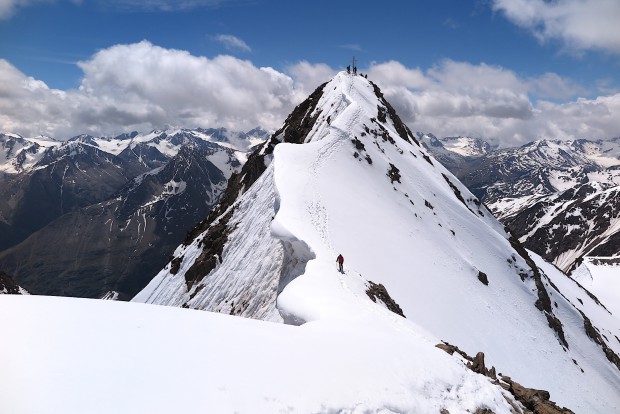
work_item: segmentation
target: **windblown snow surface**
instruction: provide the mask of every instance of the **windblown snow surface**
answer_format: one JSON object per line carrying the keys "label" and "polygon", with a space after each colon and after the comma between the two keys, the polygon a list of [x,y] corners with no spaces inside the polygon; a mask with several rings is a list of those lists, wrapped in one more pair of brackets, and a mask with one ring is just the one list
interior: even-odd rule
{"label": "windblown snow surface", "polygon": [[67,298],[0,296],[0,324],[3,334],[0,350],[4,356],[0,378],[0,412],[14,414],[150,413],[439,413],[442,408],[454,413],[474,412],[477,408],[490,408],[496,413],[510,413],[504,390],[491,384],[487,378],[469,371],[462,363],[434,346],[437,340],[417,326],[368,301],[354,299],[363,293],[359,282],[349,284],[348,302],[340,306],[343,318],[323,320],[297,327],[208,312],[130,303]]}

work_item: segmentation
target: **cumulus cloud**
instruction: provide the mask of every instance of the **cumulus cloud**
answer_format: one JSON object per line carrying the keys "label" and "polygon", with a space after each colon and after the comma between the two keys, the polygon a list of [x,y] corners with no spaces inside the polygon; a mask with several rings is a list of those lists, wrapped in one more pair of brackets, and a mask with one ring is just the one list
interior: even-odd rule
{"label": "cumulus cloud", "polygon": [[296,88],[292,77],[271,68],[260,68],[247,61],[224,55],[212,59],[194,56],[185,51],[161,48],[145,41],[136,44],[118,45],[99,51],[89,59],[78,64],[85,74],[78,89],[65,91],[51,90],[43,83],[21,73],[7,61],[0,59],[0,130],[32,135],[41,133],[64,139],[78,133],[109,134],[135,129],[144,130],[168,124],[189,127],[223,126],[239,130],[259,126],[276,130],[306,90]]}
{"label": "cumulus cloud", "polygon": [[[51,89],[44,82],[25,75],[5,60],[0,60],[0,131],[29,135],[46,134],[61,139],[84,133],[111,135],[132,130],[145,131],[169,125],[185,127],[225,127],[236,130],[245,130],[258,126],[273,130],[278,129],[292,109],[320,85],[337,73],[331,66],[303,61],[286,68],[284,72],[271,68],[257,67],[249,61],[224,55],[213,58],[195,56],[186,51],[164,48],[143,41],[135,44],[114,46],[100,51],[78,65],[84,74],[79,88],[65,91]],[[611,92],[593,99],[582,99],[584,90],[574,82],[553,73],[524,78],[502,67],[445,60],[430,69],[410,68],[396,61],[373,63],[364,71],[371,80],[380,86],[385,96],[413,131],[431,132],[439,136],[467,135],[484,138],[501,146],[513,146],[537,139],[608,138],[620,136],[620,93]]]}
{"label": "cumulus cloud", "polygon": [[294,65],[288,67],[287,72],[292,76],[295,81],[295,88],[293,92],[297,101],[301,101],[304,99],[319,86],[333,77],[338,72],[325,64],[312,64],[306,61],[302,61]]}
{"label": "cumulus cloud", "polygon": [[580,51],[595,49],[617,54],[620,52],[620,2],[616,0],[567,0],[557,1],[535,0],[492,0],[493,9],[502,13],[513,23],[529,31],[541,41],[558,40],[562,41],[569,50]]}
{"label": "cumulus cloud", "polygon": [[225,34],[219,34],[214,37],[214,39],[223,45],[226,49],[231,50],[238,50],[244,52],[251,52],[249,45],[241,39],[233,35]]}
{"label": "cumulus cloud", "polygon": [[[538,138],[564,139],[587,138],[608,138],[620,136],[620,93],[593,99],[576,98],[586,91],[574,82],[553,73],[546,73],[538,77],[522,78],[513,72],[502,67],[445,60],[436,66],[424,71],[419,68],[408,68],[397,62],[375,63],[368,69],[369,77],[378,84],[404,121],[415,131],[431,132],[439,136],[466,135],[484,138],[499,146],[515,146]],[[550,99],[564,101],[559,103]]]}

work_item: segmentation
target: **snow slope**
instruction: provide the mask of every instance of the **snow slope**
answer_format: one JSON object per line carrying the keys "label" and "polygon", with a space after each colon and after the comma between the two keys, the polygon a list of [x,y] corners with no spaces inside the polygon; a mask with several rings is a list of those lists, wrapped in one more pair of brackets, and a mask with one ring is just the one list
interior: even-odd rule
{"label": "snow slope", "polygon": [[468,370],[462,362],[434,347],[436,339],[402,318],[365,300],[362,308],[367,312],[356,321],[323,320],[297,327],[212,313],[120,302],[48,297],[0,295],[0,323],[6,340],[0,341],[0,354],[12,356],[4,359],[0,381],[0,412],[13,414],[184,413],[438,413],[444,409],[452,413],[473,412],[480,408],[487,408],[498,414],[511,412],[507,393],[483,376]]}
{"label": "snow slope", "polygon": [[615,317],[620,319],[620,266],[617,258],[610,260],[610,258],[584,257],[584,261],[570,276],[589,291],[594,294]]}
{"label": "snow slope", "polygon": [[[529,256],[475,197],[420,146],[389,106],[376,86],[365,79],[341,73],[319,89],[293,112],[283,127],[260,151],[265,160],[246,164],[267,169],[251,186],[242,180],[239,198],[221,210],[193,240],[177,248],[172,262],[133,300],[205,309],[305,326],[324,321],[372,326],[372,314],[376,308],[357,286],[368,286],[366,279],[384,285],[410,321],[471,354],[484,351],[488,362],[526,386],[550,390],[552,399],[579,413],[603,413],[620,411],[620,366],[614,366],[605,357],[604,345],[615,355],[620,351],[619,321],[599,319],[608,335],[601,346],[585,333],[585,316],[549,282],[553,268],[542,273]],[[335,256],[344,254],[346,274],[336,272]],[[244,166],[245,176],[253,172]]]}

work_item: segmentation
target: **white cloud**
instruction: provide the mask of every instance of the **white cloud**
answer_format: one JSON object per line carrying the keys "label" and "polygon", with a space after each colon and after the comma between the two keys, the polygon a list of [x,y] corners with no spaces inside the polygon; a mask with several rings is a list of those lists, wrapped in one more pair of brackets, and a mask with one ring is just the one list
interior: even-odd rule
{"label": "white cloud", "polygon": [[388,85],[395,85],[415,89],[421,89],[426,87],[431,83],[419,68],[411,69],[407,68],[397,61],[389,61],[385,63],[372,63],[368,71],[369,76],[379,82]]}
{"label": "white cloud", "polygon": [[333,77],[338,72],[325,64],[312,64],[306,61],[302,61],[287,68],[287,72],[290,73],[295,81],[295,85],[294,93],[297,101],[302,101],[319,86]]}
{"label": "white cloud", "polygon": [[49,89],[44,83],[28,77],[4,60],[0,60],[0,131],[11,131],[27,135],[42,133],[65,139],[78,133],[111,134],[134,129],[143,130],[160,127],[166,124],[193,127],[223,126],[235,129],[244,129],[259,126],[276,129],[301,98],[301,93],[310,93],[302,89],[297,92],[292,78],[271,68],[259,68],[247,61],[228,56],[219,56],[213,59],[194,56],[185,51],[165,49],[145,41],[135,44],[114,46],[100,51],[87,60],[78,64],[85,73],[79,89],[63,91]]}
{"label": "white cloud", "polygon": [[238,50],[244,52],[251,52],[249,45],[241,39],[233,35],[223,34],[219,34],[214,37],[214,39],[223,45],[226,49],[231,50]]}
{"label": "white cloud", "polygon": [[230,3],[236,0],[113,0],[101,1],[104,5],[118,8],[126,10],[151,10],[168,12],[189,10],[199,8],[209,8],[218,7],[226,3]]}
{"label": "white cloud", "polygon": [[[27,6],[37,1],[37,0],[0,0],[0,19],[7,19],[13,16],[17,9],[23,7]],[[45,0],[38,0],[40,2]]]}
{"label": "white cloud", "polygon": [[542,42],[554,39],[562,41],[568,49],[575,51],[581,51],[593,49],[600,50],[616,54],[620,53],[620,0],[566,0],[556,1],[534,0],[492,0],[493,9],[502,12],[513,23],[532,32]]}
{"label": "white cloud", "polygon": [[[517,145],[539,138],[569,139],[578,138],[608,138],[620,136],[620,93],[593,99],[575,98],[586,91],[574,82],[553,73],[546,73],[538,77],[522,78],[513,72],[504,68],[484,64],[474,65],[469,63],[446,60],[425,72],[418,68],[410,69],[397,62],[374,64],[368,69],[369,78],[377,83],[404,121],[415,131],[432,132],[439,136],[467,135],[485,138],[492,142],[505,146]],[[541,99],[563,99],[562,104]]]}
{"label": "white cloud", "polygon": [[[99,51],[87,60],[79,63],[84,75],[79,88],[65,91],[51,89],[43,82],[22,73],[5,60],[0,60],[0,131],[27,135],[44,134],[59,138],[66,138],[81,133],[114,134],[131,130],[145,131],[167,125],[187,127],[225,127],[237,130],[259,126],[276,130],[295,106],[337,72],[331,66],[303,61],[287,68],[286,73],[270,68],[258,68],[248,61],[225,55],[210,59],[179,50],[161,48],[144,41],[136,44],[118,45]],[[396,61],[372,64],[365,72],[371,80],[380,86],[387,99],[413,131],[432,132],[439,136],[466,135],[482,137],[505,146],[517,145],[537,138],[608,138],[620,136],[620,93],[611,92],[593,99],[578,98],[584,90],[572,81],[551,72],[525,79],[502,67],[445,60],[430,69],[409,68]]]}
{"label": "white cloud", "polygon": [[361,45],[357,44],[342,44],[338,46],[338,47],[349,50],[358,52],[367,53],[367,52]]}
{"label": "white cloud", "polygon": [[[59,0],[0,0],[0,20],[10,19],[19,9],[29,6],[37,4],[46,3],[57,3]],[[76,5],[81,5],[84,0],[64,0],[72,3]]]}

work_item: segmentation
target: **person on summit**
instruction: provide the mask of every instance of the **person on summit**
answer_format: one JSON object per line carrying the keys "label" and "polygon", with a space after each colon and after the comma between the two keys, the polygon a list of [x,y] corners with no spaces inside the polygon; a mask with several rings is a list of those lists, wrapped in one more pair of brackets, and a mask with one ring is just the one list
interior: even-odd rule
{"label": "person on summit", "polygon": [[340,273],[344,273],[343,267],[344,259],[342,255],[340,254],[339,254],[336,261],[339,265],[339,269]]}

